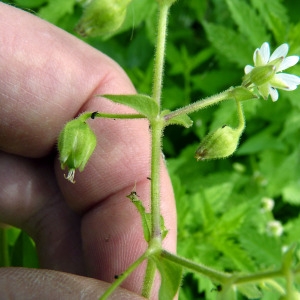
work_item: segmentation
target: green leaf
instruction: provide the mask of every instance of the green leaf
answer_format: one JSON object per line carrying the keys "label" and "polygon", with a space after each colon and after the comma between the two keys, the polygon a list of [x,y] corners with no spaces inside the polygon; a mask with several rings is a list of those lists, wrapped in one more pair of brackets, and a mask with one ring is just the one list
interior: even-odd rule
{"label": "green leaf", "polygon": [[108,99],[113,101],[113,102],[126,105],[134,109],[140,113],[141,114],[145,116],[150,120],[154,118],[158,115],[159,111],[159,107],[155,100],[152,98],[146,95],[139,94],[136,94],[132,95],[101,95],[104,97]]}
{"label": "green leaf", "polygon": [[159,271],[161,276],[161,284],[159,292],[159,300],[173,299],[177,292],[180,286],[182,278],[182,267],[169,261],[165,259],[159,258],[154,258],[154,260]]}
{"label": "green leaf", "polygon": [[12,251],[11,264],[13,266],[19,266],[33,268],[38,268],[38,260],[35,247],[33,242],[29,236],[24,232],[22,231],[19,235],[17,240],[13,247]]}
{"label": "green leaf", "polygon": [[147,213],[146,214],[145,208],[142,203],[139,199],[136,193],[134,191],[127,195],[127,199],[128,197],[136,207],[142,219],[142,224],[144,236],[145,240],[148,242],[150,241],[151,233],[151,214]]}
{"label": "green leaf", "polygon": [[47,0],[15,0],[15,3],[19,5],[20,6],[27,8],[33,8],[38,7],[44,4],[45,3],[49,1]]}
{"label": "green leaf", "polygon": [[258,16],[257,12],[244,1],[236,0],[226,0],[228,6],[231,12],[232,16],[239,28],[241,33],[246,36],[251,45],[256,48],[260,46],[264,42],[270,39],[267,33],[261,18]]}
{"label": "green leaf", "polygon": [[284,201],[289,203],[292,205],[300,205],[300,184],[299,180],[295,180],[286,185],[282,190],[283,196]]}
{"label": "green leaf", "polygon": [[[145,208],[142,203],[135,191],[134,191],[127,195],[127,196],[132,202],[136,207],[141,216],[142,222],[143,231],[145,240],[149,243],[151,236],[151,226],[152,228],[151,214],[146,212]],[[162,216],[160,216],[161,226],[161,235],[163,240],[166,236],[168,232],[167,228],[165,227],[164,220]]]}
{"label": "green leaf", "polygon": [[286,34],[289,29],[289,19],[287,14],[287,10],[285,6],[282,2],[282,0],[271,0],[273,1],[265,0],[251,0],[253,6],[257,9],[264,20],[268,27],[273,33],[278,44],[279,43],[285,42]]}
{"label": "green leaf", "polygon": [[38,11],[37,15],[42,18],[54,24],[58,22],[58,20],[66,14],[72,14],[74,9],[74,6],[76,2],[76,0],[67,0],[61,1],[53,0],[49,0],[47,5],[43,7]]}
{"label": "green leaf", "polygon": [[[165,124],[165,126],[172,125],[179,125],[184,127],[187,128],[191,127],[193,125],[193,121],[192,120],[188,115],[184,114],[183,115],[177,116],[173,118],[167,120]],[[163,116],[167,115],[170,111],[168,110],[164,110],[162,113]]]}
{"label": "green leaf", "polygon": [[248,251],[254,259],[259,267],[260,268],[280,266],[281,262],[282,253],[280,244],[276,238],[269,236],[265,234],[260,234],[256,231],[252,229],[246,228],[240,233],[240,237],[239,237],[242,247]]}
{"label": "green leaf", "polygon": [[243,67],[251,62],[253,55],[253,49],[246,38],[240,34],[237,33],[233,30],[221,25],[217,25],[203,21],[203,25],[209,39],[215,48],[221,55],[226,57],[230,61],[238,64],[238,66]]}
{"label": "green leaf", "polygon": [[254,299],[262,297],[262,294],[258,288],[255,284],[247,283],[249,284],[241,284],[237,286],[238,291],[248,298],[250,299]]}

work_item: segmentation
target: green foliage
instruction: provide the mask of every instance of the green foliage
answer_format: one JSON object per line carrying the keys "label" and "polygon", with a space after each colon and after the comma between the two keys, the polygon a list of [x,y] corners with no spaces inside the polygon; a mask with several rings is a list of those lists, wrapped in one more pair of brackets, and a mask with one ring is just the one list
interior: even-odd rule
{"label": "green foliage", "polygon": [[111,100],[116,103],[123,104],[124,104],[134,109],[149,119],[155,118],[158,114],[159,110],[158,104],[150,97],[145,95],[139,94],[135,95],[104,95],[104,97]]}
{"label": "green foliage", "polygon": [[[277,103],[261,100],[244,100],[243,105],[247,125],[236,154],[228,159],[197,163],[193,158],[197,145],[208,132],[224,125],[234,126],[237,121],[233,111],[234,103],[229,102],[195,113],[191,117],[194,124],[191,128],[171,127],[166,129],[164,139],[167,164],[172,180],[178,208],[178,254],[204,264],[225,271],[251,273],[266,270],[273,270],[281,265],[283,258],[283,250],[295,244],[295,263],[299,263],[300,257],[300,173],[299,169],[300,113],[300,89],[292,92],[282,92]],[[300,2],[289,0],[225,0],[178,0],[172,7],[170,16],[163,96],[163,107],[172,110],[241,83],[244,73],[243,69],[246,64],[253,64],[253,51],[265,41],[269,42],[273,50],[284,41],[290,44],[290,54],[300,55],[300,24],[299,20]],[[127,72],[140,94],[150,93],[152,85],[152,62],[155,40],[155,31],[157,2],[152,0],[133,0],[128,8],[124,24],[110,39],[92,38],[84,40],[115,59]],[[38,15],[71,32],[80,17],[81,9],[73,0],[64,1],[46,0],[14,0],[15,4],[25,9],[34,9]],[[285,281],[274,277],[273,281],[245,286],[241,285],[226,292],[227,299],[249,299],[278,300],[285,288]],[[188,273],[184,279],[179,299],[222,299],[223,291],[219,291],[214,284],[201,275]],[[147,98],[150,107],[143,104],[147,101],[142,96],[142,100],[134,101],[138,106],[130,106],[148,117],[154,116],[158,108]],[[278,237],[268,230],[268,223],[275,220],[281,221],[284,233]],[[174,267],[158,262],[159,271],[167,275],[167,287],[173,284],[169,276]],[[272,211],[264,211],[260,202],[263,197],[274,198],[275,206]],[[115,98],[117,103],[130,104],[122,96]],[[300,76],[300,66],[295,66],[292,73]],[[23,254],[33,255],[30,249],[26,253],[16,246]],[[296,279],[296,288],[300,288],[299,275]],[[188,124],[188,120],[178,120],[183,124]],[[178,277],[174,282],[178,284]]]}
{"label": "green foliage", "polygon": [[162,280],[161,286],[159,292],[159,298],[160,300],[169,299],[173,299],[176,294],[181,283],[182,275],[182,267],[167,260],[159,258],[155,258],[155,262],[161,276]]}

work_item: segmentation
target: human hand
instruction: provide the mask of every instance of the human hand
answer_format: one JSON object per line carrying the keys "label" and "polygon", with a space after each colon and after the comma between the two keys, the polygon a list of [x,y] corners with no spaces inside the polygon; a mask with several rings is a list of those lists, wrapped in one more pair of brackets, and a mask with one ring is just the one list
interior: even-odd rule
{"label": "human hand", "polygon": [[[2,294],[20,296],[24,299],[38,293],[38,298],[46,299],[53,294],[55,282],[60,284],[59,295],[65,299],[69,297],[68,292],[73,291],[72,298],[87,290],[100,294],[107,286],[103,283],[71,274],[76,274],[95,278],[112,283],[114,276],[123,272],[146,249],[140,217],[134,206],[126,197],[134,188],[144,203],[145,207],[149,207],[149,171],[150,142],[147,122],[143,120],[123,120],[97,119],[88,121],[98,138],[96,150],[82,173],[76,172],[74,185],[65,180],[56,153],[56,140],[65,123],[85,111],[93,111],[126,113],[131,110],[123,106],[114,104],[103,98],[94,98],[95,94],[131,94],[136,91],[122,69],[108,57],[61,30],[27,13],[0,2],[0,167],[0,221],[24,229],[34,240],[37,247],[41,268],[63,271],[59,273],[45,270],[12,269],[0,268],[0,289]],[[169,233],[164,242],[164,248],[174,252],[176,247],[176,219],[173,193],[166,169],[162,165],[162,205],[161,209]],[[145,263],[124,282],[123,287],[136,293],[140,293]],[[154,289],[154,298],[158,289],[157,283]],[[134,299],[121,290],[122,295]],[[24,289],[24,276],[28,285]]]}

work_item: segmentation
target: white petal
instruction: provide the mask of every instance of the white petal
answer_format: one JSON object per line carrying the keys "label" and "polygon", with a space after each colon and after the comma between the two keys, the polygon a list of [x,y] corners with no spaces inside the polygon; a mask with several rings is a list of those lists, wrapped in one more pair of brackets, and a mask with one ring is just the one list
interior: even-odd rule
{"label": "white petal", "polygon": [[245,74],[247,74],[251,72],[254,67],[250,65],[246,65],[244,69]]}
{"label": "white petal", "polygon": [[280,74],[276,74],[275,77],[278,78],[283,81],[286,85],[285,89],[289,90],[293,90],[297,88],[297,84],[298,86],[300,83],[300,77],[297,77],[299,76],[288,74],[282,73]]}
{"label": "white petal", "polygon": [[273,60],[278,58],[281,57],[285,57],[287,55],[289,47],[287,43],[280,45],[273,53],[270,58],[269,61],[273,61]]}
{"label": "white petal", "polygon": [[278,91],[276,89],[272,88],[270,88],[269,91],[272,101],[274,102],[278,100]]}
{"label": "white petal", "polygon": [[280,66],[277,71],[279,72],[295,65],[299,60],[299,56],[290,56],[286,58],[282,61],[282,62]]}
{"label": "white petal", "polygon": [[270,55],[270,48],[268,43],[266,42],[264,43],[263,43],[260,49],[260,53],[264,64],[265,64],[269,61]]}

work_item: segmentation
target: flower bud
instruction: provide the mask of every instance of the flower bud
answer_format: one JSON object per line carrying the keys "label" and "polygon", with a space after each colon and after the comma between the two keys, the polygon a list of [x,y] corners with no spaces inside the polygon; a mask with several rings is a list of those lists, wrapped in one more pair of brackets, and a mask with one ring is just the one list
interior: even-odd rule
{"label": "flower bud", "polygon": [[58,139],[58,148],[60,157],[59,157],[61,164],[62,169],[68,168],[68,175],[64,177],[73,183],[74,183],[75,168],[76,170],[78,167],[81,172],[87,163],[95,148],[97,142],[95,134],[87,123],[78,118],[67,123],[64,128],[61,132]]}
{"label": "flower bud", "polygon": [[126,16],[126,11],[127,7],[131,0],[93,0],[88,2],[84,10],[83,14],[76,27],[76,31],[83,36],[98,36],[111,34],[120,28],[123,23]]}
{"label": "flower bud", "polygon": [[253,68],[253,70],[249,73],[244,76],[243,81],[243,85],[247,87],[253,84],[257,86],[260,86],[270,81],[274,76],[276,72],[276,67],[273,65],[264,65],[266,66],[261,66]]}
{"label": "flower bud", "polygon": [[195,158],[198,160],[212,159],[223,158],[230,156],[237,148],[242,131],[241,129],[234,129],[226,125],[209,134],[203,139],[195,153]]}

